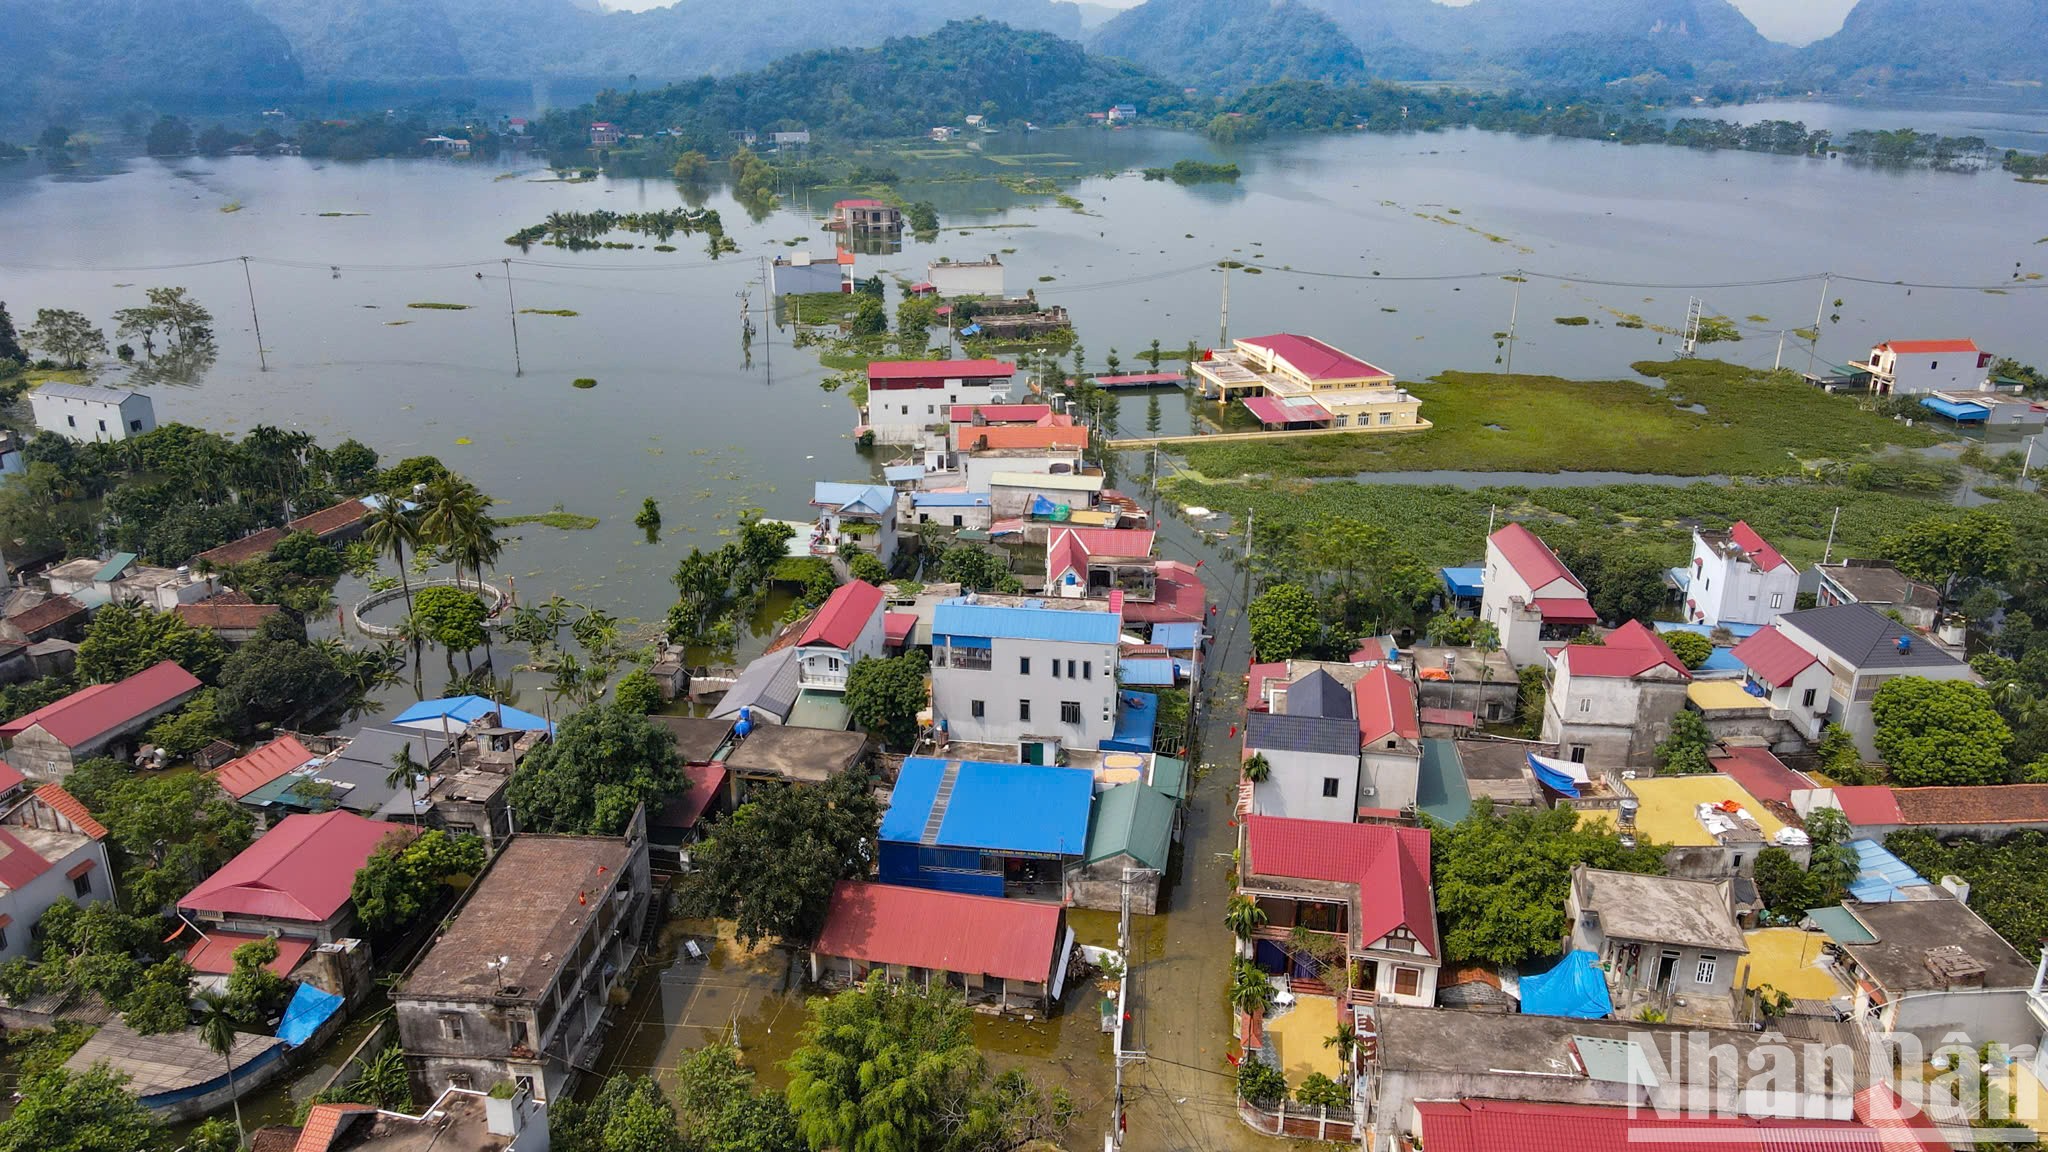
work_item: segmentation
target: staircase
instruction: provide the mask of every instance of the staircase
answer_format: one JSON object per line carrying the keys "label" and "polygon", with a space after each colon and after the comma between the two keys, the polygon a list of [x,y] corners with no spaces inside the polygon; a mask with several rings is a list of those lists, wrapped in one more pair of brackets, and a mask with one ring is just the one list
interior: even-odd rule
{"label": "staircase", "polygon": [[650,895],[639,938],[639,946],[643,952],[651,952],[658,943],[661,929],[666,920],[667,889],[658,889]]}
{"label": "staircase", "polygon": [[934,796],[928,819],[920,838],[920,844],[927,846],[937,845],[940,833],[961,766],[959,761],[948,761]]}

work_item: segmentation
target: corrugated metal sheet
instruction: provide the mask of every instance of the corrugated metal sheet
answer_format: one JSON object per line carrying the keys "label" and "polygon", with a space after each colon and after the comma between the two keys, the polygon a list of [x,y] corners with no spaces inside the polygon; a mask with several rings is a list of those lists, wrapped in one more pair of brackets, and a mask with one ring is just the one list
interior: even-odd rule
{"label": "corrugated metal sheet", "polygon": [[1202,628],[1200,624],[1192,622],[1167,622],[1154,625],[1152,629],[1151,642],[1169,650],[1192,650],[1199,646]]}
{"label": "corrugated metal sheet", "polygon": [[[961,761],[940,819],[937,846],[1078,856],[1085,850],[1094,774],[1083,770],[1060,767]],[[949,762],[932,758],[914,757],[905,761],[879,831],[882,840],[916,843],[922,840]]]}
{"label": "corrugated metal sheet", "polygon": [[1063,916],[1058,904],[947,893],[923,889],[844,881],[836,888],[814,951],[822,955],[959,973],[971,973],[1039,983],[1051,982],[1058,953]]}
{"label": "corrugated metal sheet", "polygon": [[940,603],[934,610],[933,633],[943,635],[1114,645],[1120,633],[1120,617],[1110,612],[971,603],[961,598]]}

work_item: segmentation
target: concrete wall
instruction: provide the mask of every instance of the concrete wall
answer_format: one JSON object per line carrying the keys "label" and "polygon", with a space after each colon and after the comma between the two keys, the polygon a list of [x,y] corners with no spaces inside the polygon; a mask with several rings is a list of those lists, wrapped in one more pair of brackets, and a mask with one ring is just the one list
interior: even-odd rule
{"label": "concrete wall", "polygon": [[[943,650],[934,653],[933,696],[936,717],[945,720],[954,739],[995,744],[1014,743],[1024,736],[1058,737],[1067,747],[1093,749],[1115,734],[1116,656],[1114,647],[1081,643],[994,638],[991,643],[991,667],[985,670],[947,666]],[[1061,703],[1067,701],[1080,703],[1080,724],[1063,723]],[[1030,701],[1030,719],[1021,718],[1019,703]],[[1066,662],[1073,661],[1080,678],[1066,676]],[[983,716],[974,717],[972,704],[981,700]],[[1052,676],[1052,661],[1061,661],[1061,676]],[[1029,658],[1030,672],[1022,671],[1020,661]]]}
{"label": "concrete wall", "polygon": [[[1120,855],[1068,872],[1066,885],[1068,900],[1074,906],[1117,913],[1121,908],[1124,868],[1137,866],[1128,855]],[[1150,869],[1140,869],[1132,878],[1130,889],[1132,912],[1143,915],[1157,915],[1162,881],[1161,873]]]}
{"label": "concrete wall", "polygon": [[[0,893],[0,912],[12,918],[0,935],[0,962],[27,955],[33,944],[31,933],[46,911],[59,900],[69,899],[81,905],[107,899],[112,895],[112,873],[104,843],[86,840],[72,852],[51,864],[46,871],[23,884]],[[74,881],[65,876],[71,869],[89,860],[93,866],[81,879],[89,885],[86,891],[80,893]]]}
{"label": "concrete wall", "polygon": [[1911,1033],[1930,1051],[1946,1042],[1945,1037],[1960,1030],[1977,1046],[1993,1041],[2014,1047],[2040,1044],[2042,1031],[2027,1007],[2028,991],[2020,989],[1958,989],[1905,994],[1886,1009],[1888,1031]]}
{"label": "concrete wall", "polygon": [[[1254,812],[1264,815],[1354,823],[1359,805],[1358,786],[1361,767],[1357,756],[1262,750],[1271,770],[1268,780],[1254,785]],[[1335,796],[1325,796],[1326,780],[1336,780]]]}
{"label": "concrete wall", "polygon": [[868,422],[878,443],[913,444],[922,442],[925,428],[950,424],[951,407],[956,404],[985,404],[990,402],[991,390],[985,382],[948,379],[941,388],[870,389],[868,405]]}
{"label": "concrete wall", "polygon": [[1405,741],[1399,741],[1401,747],[1389,750],[1382,745],[1365,749],[1361,756],[1365,787],[1373,789],[1370,795],[1361,792],[1358,800],[1359,806],[1401,810],[1416,804],[1420,756],[1419,749]]}
{"label": "concrete wall", "polygon": [[1908,395],[1951,390],[1971,391],[1983,387],[1989,378],[1986,370],[1978,366],[1979,354],[1970,352],[1941,352],[1943,353],[1882,354],[1890,360],[1894,380],[1892,395]]}
{"label": "concrete wall", "polygon": [[1005,292],[1004,268],[1000,264],[939,262],[928,265],[927,278],[941,297],[970,296],[1001,297]]}
{"label": "concrete wall", "polygon": [[147,396],[133,393],[117,404],[101,399],[85,399],[51,394],[37,389],[29,394],[30,404],[37,427],[82,442],[108,442],[124,440],[151,431],[157,426],[151,402]]}

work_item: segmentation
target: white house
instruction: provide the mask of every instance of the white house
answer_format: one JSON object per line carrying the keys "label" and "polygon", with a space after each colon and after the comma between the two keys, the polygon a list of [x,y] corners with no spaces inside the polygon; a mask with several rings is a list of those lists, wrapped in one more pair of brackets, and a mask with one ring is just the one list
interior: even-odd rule
{"label": "white house", "polygon": [[1247,762],[1255,755],[1266,761],[1265,779],[1253,782],[1252,812],[1260,815],[1345,823],[1355,823],[1360,805],[1360,728],[1353,691],[1327,672],[1317,668],[1288,685],[1280,712],[1247,712],[1243,751]]}
{"label": "white house", "polygon": [[885,648],[884,597],[880,588],[859,579],[838,587],[813,616],[797,642],[800,688],[842,693],[845,689],[848,671],[857,660],[882,657]]}
{"label": "white house", "polygon": [[1951,390],[1980,390],[1990,387],[1988,369],[1994,357],[1966,339],[1890,341],[1874,346],[1867,361],[1852,363],[1848,366],[1868,374],[1867,390],[1877,394],[1912,395]]}
{"label": "white house", "polygon": [[1583,585],[1537,535],[1519,523],[1511,523],[1489,536],[1480,618],[1496,626],[1503,650],[1518,667],[1543,660],[1545,643],[1561,644],[1598,621]]}
{"label": "white house", "polygon": [[948,360],[876,361],[868,365],[869,398],[865,411],[866,429],[882,444],[924,444],[928,435],[942,446],[950,436],[952,411],[956,405],[987,405],[999,391],[1007,393],[1016,366],[996,359]]}
{"label": "white house", "polygon": [[996,255],[991,254],[985,261],[940,261],[929,263],[926,278],[940,297],[977,296],[982,297],[1002,297],[1005,293],[1004,267]]}
{"label": "white house", "polygon": [[776,295],[826,293],[851,293],[853,284],[854,253],[838,249],[831,258],[814,256],[807,251],[795,251],[775,258],[771,267],[771,291]]}
{"label": "white house", "polygon": [[1055,763],[1060,748],[1095,749],[1115,734],[1120,616],[1101,601],[966,595],[936,605],[932,623],[932,691],[934,718],[949,738],[981,743],[1018,745],[1020,762],[1034,764]]}
{"label": "white house", "polygon": [[81,904],[113,897],[113,874],[105,842],[108,833],[73,796],[55,784],[47,784],[0,815],[0,962],[26,955],[33,946],[32,934],[46,910],[64,898]]}
{"label": "white house", "polygon": [[1869,605],[1858,603],[1787,613],[1776,624],[1786,637],[1821,661],[1830,674],[1826,717],[1851,732],[1866,759],[1876,757],[1870,702],[1883,682],[1903,675],[1938,680],[1966,680],[1976,678],[1968,665],[1956,656],[1908,630]]}
{"label": "white house", "polygon": [[1560,755],[1592,767],[1634,767],[1648,764],[1656,745],[1669,734],[1671,720],[1685,703],[1690,674],[1661,637],[1633,619],[1605,636],[1602,644],[1565,645],[1555,656],[1552,683],[1546,695],[1542,740],[1558,745]]}
{"label": "white house", "polygon": [[94,386],[48,383],[29,393],[32,414],[38,427],[81,442],[119,441],[144,434],[158,427],[152,403],[147,394]]}
{"label": "white house", "polygon": [[1800,578],[1799,571],[1744,521],[1737,521],[1725,532],[1695,531],[1685,593],[1688,619],[1715,627],[1724,623],[1763,625],[1794,609]]}
{"label": "white house", "polygon": [[1416,805],[1422,747],[1416,688],[1389,663],[1377,664],[1352,686],[1360,736],[1362,777],[1360,808],[1404,813]]}
{"label": "white house", "polygon": [[818,510],[809,545],[812,555],[834,556],[842,544],[851,543],[861,550],[872,554],[886,566],[892,563],[897,549],[897,495],[887,484],[861,484],[821,481],[815,484],[812,506]]}
{"label": "white house", "polygon": [[1745,688],[1762,703],[1767,703],[1773,718],[1791,724],[1808,742],[1819,738],[1829,712],[1832,677],[1827,665],[1813,652],[1775,626],[1761,629],[1732,648],[1731,654],[1743,667]]}

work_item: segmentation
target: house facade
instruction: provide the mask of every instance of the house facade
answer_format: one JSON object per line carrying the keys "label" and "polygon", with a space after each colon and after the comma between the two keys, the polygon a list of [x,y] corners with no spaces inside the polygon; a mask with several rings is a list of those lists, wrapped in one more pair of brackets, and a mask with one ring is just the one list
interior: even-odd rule
{"label": "house facade", "polygon": [[1397,386],[1394,375],[1313,337],[1282,333],[1234,340],[1232,348],[1213,350],[1191,366],[1204,395],[1220,401],[1242,400],[1264,424],[1364,429],[1416,429],[1430,426],[1420,415],[1421,401]]}
{"label": "house facade", "polygon": [[893,563],[898,547],[898,521],[895,490],[884,484],[857,484],[820,481],[815,484],[811,506],[817,510],[809,544],[811,554],[821,556],[836,556],[841,545],[849,543],[874,556],[886,566]]}
{"label": "house facade", "polygon": [[1989,367],[1994,357],[1966,339],[1888,341],[1874,346],[1866,361],[1853,362],[1848,366],[1865,374],[1867,391],[1883,395],[1912,395],[1951,390],[1977,390],[1989,387]]}
{"label": "house facade", "polygon": [[1736,969],[1749,950],[1734,912],[1732,882],[1685,879],[1598,870],[1582,864],[1574,867],[1566,908],[1570,926],[1570,949],[1593,952],[1602,961],[1618,1015],[1633,1015],[1637,1005],[1671,1006],[1680,998],[1726,998],[1730,993]]}
{"label": "house facade", "polygon": [[351,934],[356,915],[350,897],[354,876],[386,838],[409,839],[414,831],[409,827],[367,819],[344,810],[318,814],[293,814],[280,821],[178,902],[179,912],[203,930],[284,936],[328,945]]}
{"label": "house facade", "polygon": [[1914,633],[1865,603],[1790,612],[1776,623],[1786,637],[1821,661],[1830,675],[1827,718],[1851,732],[1866,759],[1876,757],[1870,701],[1884,682],[1903,675],[1938,680],[1975,679],[1967,663]]}
{"label": "house facade", "polygon": [[1518,523],[1511,523],[1493,533],[1488,540],[1480,618],[1496,627],[1502,650],[1517,667],[1543,661],[1545,644],[1562,644],[1598,621],[1582,584],[1535,533]]}
{"label": "house facade", "polygon": [[775,258],[771,267],[771,291],[776,295],[830,293],[851,293],[853,285],[854,253],[837,250],[830,258],[812,255],[809,251],[795,251]]}
{"label": "house facade", "polygon": [[1733,648],[1731,655],[1742,666],[1746,690],[1761,703],[1767,704],[1772,719],[1791,725],[1807,742],[1818,739],[1829,715],[1832,679],[1828,666],[1815,654],[1776,626],[1758,630]]}
{"label": "house facade", "polygon": [[38,428],[81,442],[115,442],[142,435],[158,427],[152,401],[146,394],[95,386],[48,383],[29,392],[30,407]]}
{"label": "house facade", "polygon": [[881,589],[864,581],[856,580],[838,587],[814,615],[797,642],[800,689],[843,693],[851,667],[861,659],[881,657],[884,653],[884,598]]}
{"label": "house facade", "polygon": [[1685,592],[1688,620],[1713,627],[1725,623],[1765,625],[1795,607],[1801,573],[1744,521],[1737,521],[1725,533],[1695,530]]}
{"label": "house facade", "polygon": [[868,365],[869,396],[864,423],[879,444],[919,444],[930,430],[935,435],[949,435],[950,415],[955,405],[985,405],[1001,390],[1006,393],[1015,372],[1015,366],[998,360],[880,361]]}
{"label": "house facade", "polygon": [[35,947],[34,933],[45,912],[61,899],[81,904],[113,898],[113,871],[106,844],[107,832],[77,800],[57,785],[50,784],[15,802],[0,818],[0,963],[28,955]]}
{"label": "house facade", "polygon": [[451,1088],[484,1090],[508,1081],[538,1100],[551,1102],[566,1093],[580,1069],[594,1067],[606,1032],[604,1022],[613,992],[627,981],[647,927],[651,888],[644,813],[636,813],[623,837],[515,835],[472,885],[437,939],[411,966],[392,995],[399,1035],[416,1088],[431,1096]]}
{"label": "house facade", "polygon": [[840,881],[834,892],[822,929],[807,956],[812,981],[828,987],[853,986],[879,971],[889,980],[926,990],[950,985],[971,1004],[1000,1011],[1027,1010],[1044,1016],[1058,1007],[1073,936],[1056,901],[1014,900],[855,881]]}
{"label": "house facade", "polygon": [[1115,734],[1120,616],[1099,602],[968,595],[935,606],[932,627],[932,689],[935,720],[952,740],[1017,746],[1025,763],[1053,763],[1060,747],[1093,749]]}
{"label": "house facade", "polygon": [[1251,711],[1246,714],[1243,751],[1246,761],[1261,757],[1266,765],[1263,779],[1253,778],[1251,811],[1259,815],[1341,823],[1354,823],[1360,810],[1360,729],[1353,692],[1325,670],[1315,668],[1288,685],[1277,711]]}
{"label": "house facade", "polygon": [[1656,745],[1669,735],[1671,720],[1684,705],[1691,675],[1661,637],[1633,619],[1605,636],[1600,645],[1567,644],[1556,653],[1551,689],[1546,693],[1542,740],[1557,745],[1560,756],[1593,769],[1645,766],[1653,762]]}
{"label": "house facade", "polygon": [[926,280],[940,297],[1001,297],[1005,295],[1004,267],[998,257],[992,254],[987,259],[978,261],[936,261],[928,264]]}
{"label": "house facade", "polygon": [[897,233],[903,229],[903,219],[900,209],[883,201],[867,198],[836,201],[828,226],[835,230],[850,233]]}
{"label": "house facade", "polygon": [[1389,813],[1407,813],[1416,807],[1422,750],[1420,719],[1415,686],[1386,662],[1373,666],[1352,688],[1359,730],[1362,777],[1359,808]]}

